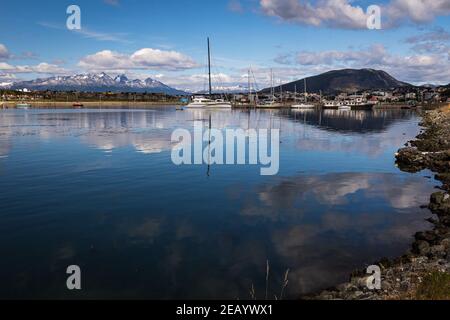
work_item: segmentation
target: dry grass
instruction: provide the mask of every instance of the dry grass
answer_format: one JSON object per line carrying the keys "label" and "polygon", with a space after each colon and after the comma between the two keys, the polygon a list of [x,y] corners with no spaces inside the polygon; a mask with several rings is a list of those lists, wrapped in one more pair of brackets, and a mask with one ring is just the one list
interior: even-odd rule
{"label": "dry grass", "polygon": [[443,111],[447,113],[450,113],[450,104],[446,105],[448,106],[443,107]]}
{"label": "dry grass", "polygon": [[415,293],[415,300],[450,300],[450,274],[443,272],[435,271],[425,276],[422,282]]}

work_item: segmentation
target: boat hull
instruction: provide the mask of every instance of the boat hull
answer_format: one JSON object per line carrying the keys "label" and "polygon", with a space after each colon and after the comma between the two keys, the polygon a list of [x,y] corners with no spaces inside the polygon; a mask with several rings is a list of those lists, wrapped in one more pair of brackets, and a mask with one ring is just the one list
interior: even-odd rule
{"label": "boat hull", "polygon": [[359,105],[351,106],[351,109],[354,110],[372,110],[374,106],[373,104],[363,104]]}
{"label": "boat hull", "polygon": [[294,109],[300,109],[298,110],[307,109],[313,109],[316,107],[313,105],[299,104],[301,105],[292,105],[291,108]]}
{"label": "boat hull", "polygon": [[279,104],[275,103],[273,104],[265,104],[257,105],[257,108],[270,109],[275,109],[285,108],[289,107],[283,104]]}
{"label": "boat hull", "polygon": [[[373,104],[363,104],[359,105],[354,105],[348,106],[352,109],[350,110],[372,110],[374,106]],[[321,108],[326,109],[343,110],[342,106],[329,106],[325,105]]]}
{"label": "boat hull", "polygon": [[229,103],[226,103],[222,102],[220,103],[206,103],[208,104],[200,103],[192,103],[187,105],[186,108],[193,109],[231,109],[232,107],[233,106]]}

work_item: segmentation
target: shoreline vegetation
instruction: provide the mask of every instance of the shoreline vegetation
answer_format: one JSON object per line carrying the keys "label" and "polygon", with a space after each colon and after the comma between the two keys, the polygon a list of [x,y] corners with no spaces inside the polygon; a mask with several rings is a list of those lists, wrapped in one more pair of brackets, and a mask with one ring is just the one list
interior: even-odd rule
{"label": "shoreline vegetation", "polygon": [[450,105],[441,108],[429,111],[423,111],[421,125],[424,129],[415,140],[407,143],[405,148],[400,149],[396,155],[397,165],[403,171],[413,173],[428,169],[436,174],[435,178],[442,183],[441,190],[431,195],[429,205],[423,208],[429,208],[434,217],[427,219],[432,225],[431,230],[416,233],[410,250],[402,256],[393,260],[383,259],[376,264],[382,269],[381,290],[372,291],[367,288],[367,282],[370,276],[363,270],[355,271],[350,277],[350,281],[315,295],[307,296],[303,299],[333,300],[450,300]]}

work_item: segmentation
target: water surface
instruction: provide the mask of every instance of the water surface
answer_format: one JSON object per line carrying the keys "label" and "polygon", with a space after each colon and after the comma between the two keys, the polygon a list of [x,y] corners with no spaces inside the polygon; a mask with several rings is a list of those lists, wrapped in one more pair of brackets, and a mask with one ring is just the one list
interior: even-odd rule
{"label": "water surface", "polygon": [[[283,274],[290,269],[286,298],[293,298],[346,281],[351,271],[384,257],[398,256],[410,247],[414,232],[431,227],[424,220],[431,212],[418,208],[427,202],[437,182],[426,177],[429,173],[413,174],[403,173],[394,166],[394,153],[407,141],[415,137],[419,131],[417,116],[409,110],[364,112],[314,111],[176,111],[174,107],[155,108],[148,110],[0,110],[0,298],[213,298],[246,299],[253,284],[257,297],[264,298],[266,261],[270,264],[269,295],[279,297]],[[213,128],[280,128],[280,173],[274,177],[260,176],[260,166],[212,166],[208,172],[207,165],[175,166],[171,160],[171,134],[176,127],[192,130],[194,121],[207,121],[211,113]],[[66,290],[66,267],[73,264],[81,266],[83,291],[74,293]]]}

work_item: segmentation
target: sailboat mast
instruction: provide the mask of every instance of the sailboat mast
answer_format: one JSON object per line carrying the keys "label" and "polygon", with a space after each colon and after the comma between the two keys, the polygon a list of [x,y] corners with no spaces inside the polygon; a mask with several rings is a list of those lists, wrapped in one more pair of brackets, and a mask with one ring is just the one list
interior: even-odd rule
{"label": "sailboat mast", "polygon": [[250,73],[250,69],[248,69],[248,98],[250,102],[251,96],[251,92],[252,94],[251,87]]}
{"label": "sailboat mast", "polygon": [[273,101],[274,97],[274,92],[273,77],[273,71],[271,68],[271,98]]}
{"label": "sailboat mast", "polygon": [[283,101],[283,91],[282,82],[280,78],[280,99],[282,103]]}
{"label": "sailboat mast", "polygon": [[305,76],[304,83],[304,88],[305,100],[305,104],[307,101],[307,86],[306,81],[307,81]]}
{"label": "sailboat mast", "polygon": [[212,93],[212,89],[211,74],[211,58],[210,45],[210,41],[208,36],[207,40],[208,52],[208,70],[209,88],[209,94],[211,97]]}

